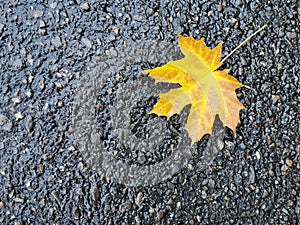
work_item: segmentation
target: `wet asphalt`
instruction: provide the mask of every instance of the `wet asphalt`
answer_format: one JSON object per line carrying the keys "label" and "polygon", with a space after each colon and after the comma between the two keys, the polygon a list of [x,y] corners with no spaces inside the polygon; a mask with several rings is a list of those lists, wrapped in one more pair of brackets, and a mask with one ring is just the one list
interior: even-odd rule
{"label": "wet asphalt", "polygon": [[[300,4],[298,0],[284,1],[265,1],[231,0],[221,1],[172,0],[166,1],[75,1],[18,1],[2,0],[0,6],[0,212],[0,224],[152,224],[299,224],[300,206],[300,90],[300,48]],[[211,49],[223,40],[223,57],[264,24],[269,25],[225,61],[223,68],[231,68],[230,74],[249,87],[237,90],[237,97],[246,108],[240,112],[241,123],[237,126],[237,137],[227,128],[223,143],[218,145],[221,149],[207,168],[200,170],[195,168],[209,137],[204,137],[197,145],[197,150],[190,160],[188,165],[168,179],[153,185],[133,187],[115,182],[93,170],[76,143],[75,129],[84,132],[83,128],[73,127],[74,103],[80,90],[90,88],[83,81],[107,71],[101,90],[97,91],[96,129],[107,150],[130,164],[150,164],[162,160],[172,153],[171,146],[178,144],[178,131],[182,125],[178,115],[165,122],[164,134],[158,137],[164,142],[159,148],[150,154],[118,145],[118,137],[112,135],[111,118],[112,112],[110,107],[117,98],[117,94],[124,84],[132,85],[143,70],[162,65],[171,59],[181,58],[177,45],[177,33],[199,39],[203,36]],[[133,134],[143,140],[151,133],[150,124],[156,117],[147,113],[158,99],[154,95],[129,104],[130,128]],[[133,46],[143,46],[145,52],[139,53],[130,52]],[[147,89],[142,87],[131,92],[133,98]],[[162,49],[155,53],[154,43]]]}

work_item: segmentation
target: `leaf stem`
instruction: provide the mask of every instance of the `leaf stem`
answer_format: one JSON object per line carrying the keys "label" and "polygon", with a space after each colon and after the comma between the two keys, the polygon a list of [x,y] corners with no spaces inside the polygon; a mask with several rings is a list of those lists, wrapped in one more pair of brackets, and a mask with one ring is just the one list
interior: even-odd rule
{"label": "leaf stem", "polygon": [[242,46],[245,44],[254,36],[268,26],[267,25],[266,23],[265,25],[261,27],[247,38],[241,43],[233,50],[223,59],[221,61],[222,63],[227,59],[236,51]]}

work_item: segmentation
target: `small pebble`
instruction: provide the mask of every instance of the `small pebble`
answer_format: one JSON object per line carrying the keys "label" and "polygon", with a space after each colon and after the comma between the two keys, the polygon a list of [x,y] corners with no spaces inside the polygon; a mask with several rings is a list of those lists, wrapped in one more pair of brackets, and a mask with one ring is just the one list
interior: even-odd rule
{"label": "small pebble", "polygon": [[33,120],[31,116],[30,115],[26,117],[26,125],[25,126],[27,131],[30,132],[33,130]]}
{"label": "small pebble", "polygon": [[297,33],[295,32],[287,32],[287,36],[289,39],[293,39],[297,38]]}
{"label": "small pebble", "polygon": [[280,96],[278,95],[273,95],[271,96],[273,101],[275,102],[280,99]]}
{"label": "small pebble", "polygon": [[40,164],[42,165],[39,165],[39,169],[42,173],[44,170],[44,165]]}
{"label": "small pebble", "polygon": [[57,4],[58,3],[54,2],[50,4],[50,8],[55,9],[57,5]]}
{"label": "small pebble", "polygon": [[135,218],[136,224],[140,224],[141,222],[141,220],[139,216],[135,216]]}
{"label": "small pebble", "polygon": [[7,45],[8,51],[11,52],[14,48],[14,46],[10,41]]}
{"label": "small pebble", "polygon": [[267,191],[265,190],[264,189],[262,197],[264,198],[268,196],[269,195]]}
{"label": "small pebble", "polygon": [[284,173],[288,170],[288,166],[284,164],[281,166],[281,170],[283,174]]}
{"label": "small pebble", "polygon": [[1,200],[0,205],[0,210],[4,208],[4,206],[5,206],[3,202]]}
{"label": "small pebble", "polygon": [[51,42],[54,46],[58,48],[62,46],[61,40],[59,36],[57,36],[51,40]]}
{"label": "small pebble", "polygon": [[24,118],[24,117],[21,112],[19,112],[15,114],[16,121],[18,121]]}
{"label": "small pebble", "polygon": [[35,19],[42,17],[43,15],[43,11],[35,11],[34,14],[34,18],[37,18]]}
{"label": "small pebble", "polygon": [[125,212],[129,211],[131,209],[132,205],[132,203],[128,202],[129,203],[125,203],[122,207],[122,210]]}
{"label": "small pebble", "polygon": [[257,151],[256,150],[255,155],[258,160],[261,158],[261,155],[259,151]]}
{"label": "small pebble", "polygon": [[4,24],[0,23],[0,32],[1,34],[4,27]]}
{"label": "small pebble", "polygon": [[17,59],[13,62],[13,66],[14,66],[16,70],[21,70],[23,67],[23,63],[21,59]]}
{"label": "small pebble", "polygon": [[89,10],[89,8],[90,8],[88,3],[86,1],[84,4],[83,2],[80,6],[80,8],[81,8],[85,10]]}
{"label": "small pebble", "polygon": [[25,95],[30,98],[32,97],[33,93],[31,91],[27,91],[26,93],[25,91]]}
{"label": "small pebble", "polygon": [[205,198],[206,200],[207,194],[205,190],[202,190],[201,192],[201,196],[204,200]]}
{"label": "small pebble", "polygon": [[40,28],[42,28],[46,27],[46,25],[44,21],[42,19],[40,22]]}
{"label": "small pebble", "polygon": [[116,26],[113,26],[113,31],[117,34],[119,34],[120,28]]}
{"label": "small pebble", "polygon": [[102,44],[102,43],[100,39],[99,38],[97,39],[97,43],[100,47]]}
{"label": "small pebble", "polygon": [[224,145],[224,142],[220,140],[217,140],[217,146],[219,150],[223,149]]}
{"label": "small pebble", "polygon": [[108,36],[108,41],[111,42],[115,40],[116,39],[115,35],[112,35],[112,34]]}
{"label": "small pebble", "polygon": [[255,183],[255,172],[253,166],[251,165],[249,169],[249,181],[250,185],[251,183]]}
{"label": "small pebble", "polygon": [[153,15],[154,11],[152,8],[148,8],[146,11],[146,14],[149,16]]}
{"label": "small pebble", "polygon": [[149,213],[152,214],[155,212],[155,209],[151,207],[149,209]]}
{"label": "small pebble", "polygon": [[139,192],[135,200],[135,204],[140,207],[142,202],[143,194],[140,192]]}
{"label": "small pebble", "polygon": [[90,40],[87,38],[83,37],[81,40],[86,46],[87,48],[91,49],[92,48],[92,44]]}
{"label": "small pebble", "polygon": [[1,114],[0,115],[0,126],[4,125],[8,120],[9,122],[9,119],[5,116]]}
{"label": "small pebble", "polygon": [[209,179],[207,186],[208,186],[208,187],[213,189],[215,186],[215,181],[213,179]]}
{"label": "small pebble", "polygon": [[157,221],[160,222],[163,218],[165,215],[165,211],[164,210],[160,210],[159,212],[158,210],[157,217]]}
{"label": "small pebble", "polygon": [[134,15],[133,19],[136,21],[140,22],[144,21],[144,20],[143,16],[139,15]]}
{"label": "small pebble", "polygon": [[170,198],[167,203],[167,205],[173,205],[173,200],[174,199]]}
{"label": "small pebble", "polygon": [[78,220],[80,217],[80,213],[78,207],[74,207],[72,211],[72,213],[74,217],[74,219]]}
{"label": "small pebble", "polygon": [[40,29],[39,32],[40,34],[45,35],[46,33],[46,29]]}
{"label": "small pebble", "polygon": [[27,52],[26,48],[23,47],[20,52],[22,55],[26,56],[28,52]]}
{"label": "small pebble", "polygon": [[59,82],[56,82],[54,83],[55,85],[58,89],[62,89],[63,88],[63,84]]}
{"label": "small pebble", "polygon": [[27,58],[27,59],[31,66],[32,64],[33,66],[33,62],[34,62],[32,57],[33,56],[29,54]]}
{"label": "small pebble", "polygon": [[12,199],[16,202],[19,203],[24,203],[24,199],[16,197],[17,198]]}
{"label": "small pebble", "polygon": [[12,99],[12,100],[14,104],[18,104],[21,103],[21,100],[17,97],[13,98]]}
{"label": "small pebble", "polygon": [[293,163],[293,160],[288,160],[290,159],[286,160],[286,164],[290,167],[292,167]]}
{"label": "small pebble", "polygon": [[52,191],[51,194],[58,203],[60,203],[59,195],[57,191]]}
{"label": "small pebble", "polygon": [[41,91],[44,90],[45,86],[43,79],[42,81],[41,79],[38,83],[38,85]]}
{"label": "small pebble", "polygon": [[93,200],[96,201],[98,200],[100,196],[100,192],[97,186],[93,186],[91,189],[91,192]]}
{"label": "small pebble", "polygon": [[0,128],[5,131],[9,131],[11,130],[13,126],[12,121],[10,121],[10,119],[5,116],[1,114],[0,115]]}
{"label": "small pebble", "polygon": [[60,100],[57,104],[57,107],[60,108],[64,106],[64,103],[61,101]]}

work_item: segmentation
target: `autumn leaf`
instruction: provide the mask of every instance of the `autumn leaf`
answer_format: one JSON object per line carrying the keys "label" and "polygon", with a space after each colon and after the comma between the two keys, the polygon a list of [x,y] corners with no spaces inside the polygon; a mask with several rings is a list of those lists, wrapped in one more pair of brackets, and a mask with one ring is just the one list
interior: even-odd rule
{"label": "autumn leaf", "polygon": [[217,114],[218,114],[223,124],[231,129],[236,135],[236,127],[239,122],[239,111],[244,107],[238,100],[236,96],[235,90],[243,85],[230,75],[228,69],[222,70],[217,70],[222,64],[221,59],[222,43],[219,44],[212,50],[205,45],[204,39],[196,40],[192,37],[185,37],[178,35],[180,48],[185,57],[176,61],[171,61],[163,66],[150,70],[146,70],[151,77],[155,78],[156,82],[176,83],[182,86],[179,88],[171,89],[170,91],[159,95],[160,99],[149,113],[154,113],[160,116],[165,116],[168,118],[175,114],[179,114],[185,106],[191,104],[191,107],[185,128],[188,132],[193,143],[201,139],[206,134],[211,134],[214,121]]}

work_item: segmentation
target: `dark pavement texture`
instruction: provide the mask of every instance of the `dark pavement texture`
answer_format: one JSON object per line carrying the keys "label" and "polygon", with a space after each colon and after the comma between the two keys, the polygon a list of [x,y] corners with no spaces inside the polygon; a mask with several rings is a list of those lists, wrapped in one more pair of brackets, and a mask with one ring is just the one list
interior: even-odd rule
{"label": "dark pavement texture", "polygon": [[[166,1],[75,1],[40,1],[2,0],[0,4],[0,194],[0,224],[204,224],[299,224],[300,206],[300,108],[300,51],[300,4],[298,0],[282,1],[227,0],[223,1],[170,0]],[[204,37],[208,46],[213,47],[223,40],[223,56],[225,56],[247,37],[264,24],[268,24],[268,28],[256,35],[225,62],[224,68],[231,68],[231,74],[252,89],[242,88],[237,93],[242,104],[246,107],[241,113],[241,120],[236,137],[227,129],[223,148],[209,168],[200,172],[193,169],[193,159],[190,166],[167,181],[148,187],[130,187],[112,182],[100,176],[89,168],[70,136],[72,126],[71,107],[76,91],[76,85],[98,59],[107,51],[125,43],[154,40],[177,44],[177,34],[190,35],[197,39]],[[159,62],[154,65],[146,62],[127,72],[125,82],[133,81],[135,74],[150,66],[160,66]],[[112,100],[109,95],[102,94],[100,101],[105,110]],[[135,109],[132,114],[142,113],[145,118],[147,111]],[[108,116],[100,113],[103,127]],[[112,83],[122,82],[112,75]]]}

